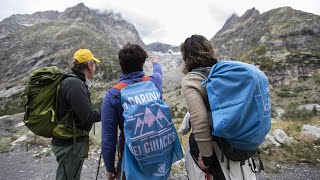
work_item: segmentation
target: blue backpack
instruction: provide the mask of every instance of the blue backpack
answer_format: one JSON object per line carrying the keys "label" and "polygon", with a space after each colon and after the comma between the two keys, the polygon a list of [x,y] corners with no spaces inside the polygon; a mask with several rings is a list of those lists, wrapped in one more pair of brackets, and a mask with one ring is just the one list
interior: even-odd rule
{"label": "blue backpack", "polygon": [[[213,124],[212,135],[217,138],[218,144],[224,153],[229,159],[234,160],[242,161],[249,158],[258,151],[258,147],[263,141],[270,129],[271,125],[271,113],[270,96],[267,76],[259,69],[253,65],[237,61],[217,61],[219,62],[212,66],[209,74],[201,85],[206,84],[206,89],[212,114]],[[191,73],[198,74],[197,71]]]}
{"label": "blue backpack", "polygon": [[125,171],[126,179],[160,179],[167,180],[170,173],[172,163],[173,163],[182,158],[183,154],[177,133],[171,118],[170,109],[161,99],[161,93],[152,81],[144,81],[128,85],[121,89],[121,101],[123,109],[125,144],[123,155],[122,168]]}

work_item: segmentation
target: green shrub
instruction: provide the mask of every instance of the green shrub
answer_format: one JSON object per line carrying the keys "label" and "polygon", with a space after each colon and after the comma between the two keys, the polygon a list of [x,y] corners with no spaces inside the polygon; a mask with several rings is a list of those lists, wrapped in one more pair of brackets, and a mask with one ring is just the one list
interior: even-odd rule
{"label": "green shrub", "polygon": [[314,144],[305,143],[303,142],[299,142],[301,143],[296,143],[289,145],[283,145],[284,149],[298,159],[296,160],[298,161],[311,163],[316,165],[319,164],[320,156],[320,149],[318,146],[314,146]]}
{"label": "green shrub", "polygon": [[295,97],[299,96],[298,95],[298,94],[291,91],[278,91],[280,92],[276,92],[276,95],[282,98]]}
{"label": "green shrub", "polygon": [[294,88],[293,91],[295,93],[301,93],[302,92],[311,90],[309,87],[305,86],[298,86]]}
{"label": "green shrub", "polygon": [[320,74],[316,74],[318,75],[314,75],[313,78],[313,79],[316,84],[320,84]]}
{"label": "green shrub", "polygon": [[300,109],[298,108],[298,104],[294,103],[290,103],[287,107],[285,111],[284,117],[289,118],[295,120],[307,120],[316,115],[317,115],[317,111],[314,112],[314,110],[312,111],[308,111],[305,109]]}
{"label": "green shrub", "polygon": [[188,108],[184,107],[181,109],[179,109],[175,106],[171,106],[171,114],[172,118],[183,118],[185,115],[187,111],[187,109]]}
{"label": "green shrub", "polygon": [[24,108],[22,104],[22,102],[20,98],[20,94],[18,93],[8,98],[0,98],[0,102],[4,105],[0,106],[0,116],[7,115],[11,115],[19,113],[24,112]]}
{"label": "green shrub", "polygon": [[254,53],[259,56],[265,55],[266,53],[266,46],[264,45],[260,45],[258,46],[252,50],[252,53]]}

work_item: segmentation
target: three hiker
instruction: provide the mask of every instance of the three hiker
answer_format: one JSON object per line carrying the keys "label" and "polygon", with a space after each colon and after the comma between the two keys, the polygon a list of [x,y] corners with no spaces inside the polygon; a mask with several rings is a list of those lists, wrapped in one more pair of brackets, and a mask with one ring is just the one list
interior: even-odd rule
{"label": "three hiker", "polygon": [[[183,154],[177,133],[171,118],[170,109],[162,100],[162,70],[157,57],[152,57],[153,74],[147,77],[143,70],[144,64],[148,57],[147,52],[137,44],[126,43],[118,53],[122,74],[117,84],[108,89],[103,100],[101,113],[92,107],[89,90],[92,85],[92,80],[99,62],[88,49],[80,49],[74,53],[74,60],[71,74],[65,74],[56,67],[45,67],[34,72],[24,93],[26,113],[24,121],[29,128],[36,134],[52,138],[52,150],[58,163],[56,174],[56,180],[80,179],[84,159],[88,157],[89,145],[89,132],[95,122],[102,121],[101,152],[105,163],[107,179],[152,179],[167,180],[173,163],[182,158]],[[211,43],[204,37],[200,35],[192,35],[183,42],[180,47],[184,64],[184,76],[181,83],[182,93],[186,101],[189,111],[186,116],[179,132],[185,135],[191,128],[192,130],[185,153],[186,167],[189,179],[255,179],[256,166],[252,156],[256,153],[266,134],[270,129],[270,97],[267,77],[257,68],[251,65],[234,62],[218,62]],[[236,76],[234,81],[229,82],[231,75],[221,79],[215,77],[215,81],[223,84],[208,90],[212,85],[211,78],[214,67],[225,68],[221,77],[230,72]],[[43,125],[37,125],[35,115],[40,115],[50,126],[50,132],[44,132]],[[39,99],[48,94],[42,92],[50,92],[51,99],[57,99],[40,105],[38,109]],[[228,132],[224,128],[229,125],[226,121],[237,121],[238,128]],[[219,107],[221,97],[225,100],[231,97],[231,101],[224,101],[225,107]],[[232,72],[229,67],[236,67],[237,73]],[[41,83],[48,84],[52,81],[51,86],[41,86]],[[118,163],[115,168],[116,151],[118,151],[117,159]],[[27,99],[36,96],[33,101]],[[241,126],[243,132],[237,132]],[[211,92],[219,89],[219,93]],[[240,115],[242,110],[246,115]],[[34,113],[26,112],[31,109]],[[224,134],[219,137],[218,132]],[[246,81],[241,80],[245,77]]]}
{"label": "three hiker", "polygon": [[[56,173],[56,180],[63,180],[80,179],[81,172],[84,159],[88,156],[89,144],[89,132],[95,122],[99,122],[101,120],[100,116],[100,112],[92,107],[89,90],[92,84],[92,80],[96,70],[97,65],[100,61],[94,57],[90,50],[86,49],[80,49],[74,53],[74,60],[72,70],[73,75],[62,80],[58,94],[57,101],[57,111],[56,109],[57,118],[68,127],[59,130],[62,135],[72,137],[70,138],[59,138],[54,136],[52,139],[52,150],[58,163],[58,167]],[[74,131],[82,132],[80,136],[74,137]],[[67,132],[70,132],[69,136]]]}
{"label": "three hiker", "polygon": [[[119,61],[123,75],[119,78],[119,83],[109,89],[104,98],[102,105],[102,142],[101,147],[107,173],[107,179],[143,179],[167,179],[173,162],[182,158],[182,152],[178,138],[170,116],[170,108],[165,105],[162,101],[162,71],[157,57],[152,57],[151,61],[153,65],[153,74],[149,77],[144,74],[143,67],[148,56],[146,51],[137,44],[133,44],[127,43],[118,53]],[[118,144],[118,163],[117,168],[114,167],[116,148],[116,144]],[[120,131],[118,138],[118,126]]]}

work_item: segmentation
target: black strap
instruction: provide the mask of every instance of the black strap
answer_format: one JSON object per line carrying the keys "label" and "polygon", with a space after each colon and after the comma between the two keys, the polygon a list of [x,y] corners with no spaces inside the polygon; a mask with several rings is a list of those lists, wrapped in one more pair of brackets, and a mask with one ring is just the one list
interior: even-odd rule
{"label": "black strap", "polygon": [[244,174],[243,171],[243,165],[241,161],[240,166],[240,167],[242,175],[243,180],[245,180]]}
{"label": "black strap", "polygon": [[227,160],[227,170],[230,171],[230,161],[228,157]]}
{"label": "black strap", "polygon": [[257,168],[255,161],[253,157],[251,159],[252,165],[250,162],[249,160],[249,165],[253,173],[260,173],[262,169],[263,171],[264,169],[264,167],[262,162],[259,156],[258,155],[258,159],[259,165],[258,170],[256,170]]}
{"label": "black strap", "polygon": [[222,144],[222,139],[218,137],[216,137],[218,141],[218,146],[220,147],[221,153],[221,161],[223,164],[224,160],[224,154],[225,154],[223,145]]}

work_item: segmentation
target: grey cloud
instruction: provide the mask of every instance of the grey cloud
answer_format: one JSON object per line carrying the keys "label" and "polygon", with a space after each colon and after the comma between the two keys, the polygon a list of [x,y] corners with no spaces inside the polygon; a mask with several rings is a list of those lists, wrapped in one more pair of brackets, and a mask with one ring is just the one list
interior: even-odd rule
{"label": "grey cloud", "polygon": [[234,13],[227,10],[218,8],[214,6],[209,6],[208,9],[210,15],[215,22],[215,23],[220,24],[224,23],[224,22]]}
{"label": "grey cloud", "polygon": [[151,36],[153,36],[156,38],[157,36],[162,37],[166,34],[166,31],[164,25],[162,25],[159,21],[148,16],[141,15],[136,13],[128,12],[121,12],[122,15],[124,19],[133,24],[136,28],[139,34],[142,39],[147,38]]}

